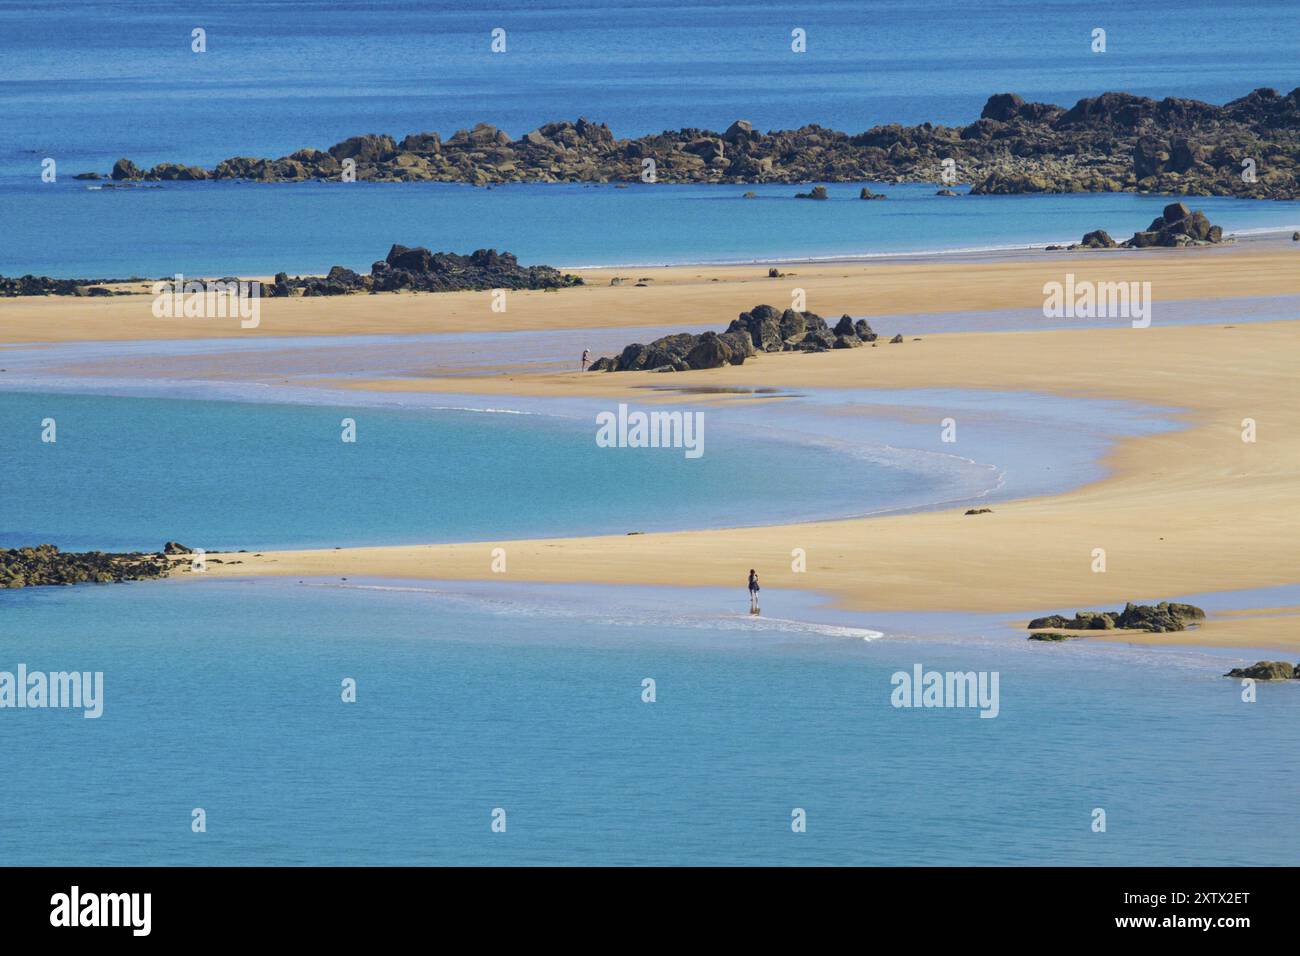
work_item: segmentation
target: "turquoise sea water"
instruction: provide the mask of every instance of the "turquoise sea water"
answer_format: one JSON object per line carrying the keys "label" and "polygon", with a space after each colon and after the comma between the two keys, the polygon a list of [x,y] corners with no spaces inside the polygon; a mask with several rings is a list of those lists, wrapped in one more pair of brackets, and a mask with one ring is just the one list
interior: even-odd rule
{"label": "turquoise sea water", "polygon": [[[104,671],[104,714],[0,709],[0,754],[12,786],[0,806],[0,860],[6,864],[761,863],[784,864],[1294,864],[1289,834],[1300,789],[1300,687],[1265,685],[1252,705],[1221,674],[1243,657],[1167,648],[1031,644],[996,615],[839,614],[800,594],[764,590],[762,618],[745,615],[744,569],[780,556],[738,557],[735,590],[465,585],[380,581],[187,581],[0,591],[0,669]],[[662,4],[639,9],[568,0],[520,9],[428,3],[28,4],[0,1],[0,273],[74,276],[315,272],[337,263],[364,270],[395,241],[461,250],[490,245],[558,265],[724,261],[984,249],[1072,240],[1097,227],[1121,237],[1147,224],[1166,199],[1130,196],[935,198],[932,186],[883,187],[889,201],[863,204],[849,185],[832,185],[830,203],[797,202],[793,187],[699,187],[175,184],[131,191],[88,188],[70,175],[129,157],[210,164],[231,154],[276,155],[354,135],[495,123],[516,135],[549,120],[587,115],[626,135],[747,118],[763,129],[817,122],[854,132],[885,121],[966,123],[999,90],[1066,104],[1109,89],[1226,101],[1259,86],[1297,86],[1297,8],[1285,2],[1132,4],[869,2]],[[1115,437],[1170,427],[1169,410],[998,393],[811,391],[756,409],[706,406],[705,457],[598,450],[589,405],[345,395],[298,384],[323,366],[347,375],[404,375],[435,353],[452,368],[484,354],[567,362],[596,337],[378,337],[340,347],[327,341],[104,345],[6,350],[0,406],[0,547],[51,541],[65,548],[156,548],[170,538],[212,550],[521,537],[756,523],[1053,492],[1101,476],[1100,457]],[[892,673],[923,668],[1000,673],[999,713],[890,707]],[[1300,204],[1195,200],[1227,232],[1297,227]],[[888,332],[1041,325],[1033,315],[873,318]],[[1225,607],[1297,605],[1295,588],[1248,595],[1133,595]],[[1233,322],[1243,316],[1200,302],[1156,319]],[[864,587],[888,589],[887,554],[864,570]],[[1294,316],[1293,301],[1259,300],[1252,317]],[[239,359],[245,378],[225,374],[220,351],[262,351]],[[487,54],[488,30],[508,29],[510,53]],[[960,443],[940,446],[938,422],[954,413]],[[808,29],[809,54],[787,52],[793,26]],[[193,27],[208,29],[209,54],[188,52]],[[38,182],[43,157],[58,159],[59,182]],[[1087,50],[1095,26],[1109,31],[1105,56]],[[339,441],[341,417],[357,419],[358,443]],[[39,441],[45,417],[58,421],[58,443]],[[807,810],[808,832],[791,833],[792,809]],[[357,680],[357,703],[340,701],[340,681]],[[209,832],[191,833],[191,810],[202,807]],[[509,814],[506,834],[489,830],[496,807]],[[657,702],[641,702],[643,679],[656,680]],[[1107,833],[1091,832],[1095,808],[1107,811]]]}
{"label": "turquoise sea water", "polygon": [[[596,446],[594,414],[579,420],[532,413],[409,410],[0,393],[0,430],[5,446],[5,483],[16,492],[0,501],[0,548],[50,541],[67,550],[158,550],[166,539],[217,550],[478,540],[729,526],[872,511],[980,493],[993,485],[996,477],[978,468],[938,475],[917,464],[878,456],[869,464],[835,451],[723,424],[705,411],[702,456],[688,460],[683,449],[607,449]],[[356,422],[357,442],[343,443],[341,421],[349,416]],[[43,420],[56,421],[57,442],[41,442]],[[855,477],[850,500],[835,478],[850,469]]]}
{"label": "turquoise sea water", "polygon": [[[62,180],[58,184],[0,184],[7,224],[0,242],[0,273],[101,277],[238,274],[323,273],[337,263],[364,272],[395,243],[465,251],[485,247],[507,248],[523,261],[567,266],[747,261],[1006,248],[1076,242],[1084,233],[1102,227],[1121,239],[1147,226],[1170,200],[1166,197],[1123,194],[938,197],[930,185],[875,186],[891,197],[885,202],[860,202],[855,184],[830,184],[826,203],[793,199],[798,185],[753,186],[759,199],[743,200],[746,186],[602,185],[522,184],[485,189],[453,184],[270,184],[199,183],[124,190],[100,189]],[[1190,201],[1229,233],[1300,228],[1300,203],[1201,197]]]}
{"label": "turquoise sea water", "polygon": [[[103,670],[105,712],[97,721],[55,710],[0,712],[6,768],[21,768],[21,787],[0,805],[0,843],[6,863],[471,864],[1294,864],[1295,850],[1284,837],[1300,794],[1300,750],[1292,730],[1300,713],[1300,687],[1262,686],[1255,704],[1242,703],[1238,683],[1219,677],[1234,661],[1202,654],[1103,647],[1034,645],[987,616],[939,621],[888,615],[886,638],[841,624],[796,623],[817,616],[799,596],[765,591],[763,620],[748,618],[743,590],[701,592],[446,586],[364,582],[368,588],[262,581],[161,583],[0,593],[0,668]],[[891,676],[919,663],[928,669],[999,672],[999,714],[986,720],[970,709],[894,709]],[[207,833],[191,833],[191,812],[206,810]],[[790,831],[795,807],[807,811],[807,833]],[[357,682],[357,703],[341,702],[341,681]],[[489,830],[495,808],[506,810],[506,833]],[[641,702],[643,679],[656,681],[656,703]],[[1090,829],[1096,807],[1106,811],[1106,833]],[[1295,602],[1293,593],[1263,596],[1264,601]],[[956,629],[961,641],[924,636]]]}
{"label": "turquoise sea water", "polygon": [[[281,386],[272,394],[263,383],[220,383],[201,401],[175,397],[199,391],[191,382],[152,381],[133,386],[142,396],[98,394],[91,378],[74,393],[0,392],[0,434],[7,486],[23,491],[0,498],[0,548],[51,542],[67,550],[156,550],[168,539],[215,551],[501,539],[737,526],[840,517],[1049,493],[1102,477],[1097,461],[1114,438],[1172,428],[1169,417],[1122,403],[943,389],[774,392],[762,408],[691,403],[684,408],[702,422],[701,456],[688,459],[685,449],[602,448],[595,443],[597,413],[616,410],[612,403],[439,395],[342,393]],[[944,420],[960,421],[956,442],[944,441]],[[343,419],[355,422],[356,442],[342,442]],[[660,408],[651,392],[631,410]],[[43,441],[52,419],[57,441]]]}
{"label": "turquoise sea water", "polygon": [[[885,187],[889,202],[859,203],[854,185],[831,186],[834,203],[795,202],[795,186],[760,187],[758,201],[741,202],[744,187],[505,187],[489,190],[429,184],[168,184],[153,189],[109,190],[72,180],[77,171],[107,171],[121,155],[146,165],[165,160],[211,165],[231,155],[276,156],[367,132],[451,131],[486,120],[517,136],[545,122],[586,114],[627,137],[685,125],[721,129],[740,116],[763,128],[789,128],[815,122],[854,133],[888,122],[966,124],[976,119],[988,95],[1006,90],[1065,105],[1108,90],[1225,102],[1264,85],[1288,91],[1300,84],[1300,9],[1288,0],[1253,0],[1226,13],[1215,1],[1094,4],[1020,0],[955,9],[939,0],[823,0],[780,4],[676,0],[640,8],[581,0],[466,8],[447,2],[301,3],[243,1],[221,4],[0,3],[0,274],[79,276],[320,272],[338,263],[364,272],[394,241],[456,251],[503,247],[529,261],[562,265],[685,262],[876,254],[1073,241],[1097,227],[1123,237],[1149,224],[1164,200],[1129,196],[936,198],[930,186]],[[1196,200],[1226,230],[1300,228],[1300,205]],[[495,26],[508,30],[507,53],[489,52],[489,33]],[[208,30],[208,53],[190,52],[190,30]],[[808,52],[790,53],[790,30],[807,30]],[[1107,52],[1091,53],[1092,29],[1107,30]],[[41,161],[57,161],[58,182],[41,182]]]}
{"label": "turquoise sea water", "polygon": [[[1030,645],[998,615],[843,614],[796,593],[765,590],[761,619],[747,616],[740,565],[735,590],[687,590],[352,580],[177,581],[0,592],[0,669],[103,671],[103,717],[56,710],[0,711],[0,740],[8,765],[23,768],[25,798],[0,803],[0,850],[9,863],[311,864],[432,863],[1106,864],[1294,862],[1288,846],[1272,836],[1290,820],[1300,748],[1288,743],[1300,700],[1293,687],[1265,687],[1253,705],[1220,675],[1241,658],[1190,651]],[[959,409],[965,451],[980,457],[996,449],[1002,494],[1021,495],[1088,480],[1106,436],[1169,426],[1120,404],[932,391],[841,394],[812,392],[768,408],[762,441],[727,435],[746,414],[720,409],[712,471],[679,471],[677,455],[591,454],[590,428],[568,415],[506,415],[358,405],[359,445],[339,448],[336,407],[98,396],[0,393],[7,482],[0,528],[79,546],[148,546],[175,536],[224,545],[437,539],[598,529],[658,512],[684,524],[708,523],[719,505],[769,521],[797,489],[801,507],[833,508],[952,490],[956,476],[924,469],[925,458],[881,459],[890,442],[922,448],[940,409]],[[982,720],[974,709],[894,709],[891,675],[914,668],[999,673],[998,717]],[[60,420],[59,443],[42,446],[33,423],[46,412]],[[1298,597],[1286,590],[1237,598],[1239,604],[1293,604]],[[1242,760],[1242,747],[1268,741],[1269,760]],[[193,808],[206,811],[208,832],[190,832]],[[789,830],[794,808],[807,811],[808,832]],[[357,681],[357,703],[339,699],[344,678]],[[507,811],[506,834],[489,829],[496,807]],[[1096,807],[1107,811],[1107,833],[1090,829]],[[656,681],[656,702],[641,702],[644,678]],[[562,526],[577,499],[583,528]]]}

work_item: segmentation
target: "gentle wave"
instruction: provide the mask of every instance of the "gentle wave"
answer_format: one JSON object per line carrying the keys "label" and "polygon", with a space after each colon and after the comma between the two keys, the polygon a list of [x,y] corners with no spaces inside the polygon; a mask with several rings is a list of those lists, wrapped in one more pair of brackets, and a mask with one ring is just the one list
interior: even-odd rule
{"label": "gentle wave", "polygon": [[744,614],[718,615],[680,613],[664,615],[661,608],[647,606],[643,613],[595,614],[579,608],[496,595],[476,594],[431,586],[368,584],[302,580],[301,586],[333,589],[418,594],[477,606],[489,613],[505,616],[545,617],[594,621],[604,626],[632,627],[647,626],[666,626],[687,629],[759,631],[802,634],[873,641],[884,636],[884,632],[868,628],[794,619],[773,618]]}
{"label": "gentle wave", "polygon": [[[1078,242],[1078,237],[1071,236],[1066,238],[1054,238],[1024,243],[983,245],[821,255],[804,255],[750,258],[746,259],[697,259],[677,261],[658,261],[617,263],[571,264],[556,267],[571,270],[641,269],[701,266],[792,265],[824,263],[845,263],[899,259],[956,257],[978,255],[996,255],[1000,253],[1043,252],[1048,245],[1068,246]],[[1288,225],[1235,229],[1225,233],[1226,237],[1283,237],[1299,229],[1300,225]]]}

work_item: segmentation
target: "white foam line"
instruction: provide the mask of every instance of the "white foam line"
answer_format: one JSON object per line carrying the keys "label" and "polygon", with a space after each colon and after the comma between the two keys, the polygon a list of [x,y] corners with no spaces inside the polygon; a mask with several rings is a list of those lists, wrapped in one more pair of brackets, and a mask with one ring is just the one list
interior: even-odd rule
{"label": "white foam line", "polygon": [[347,590],[414,593],[471,601],[482,606],[491,613],[511,615],[535,615],[540,612],[558,616],[587,618],[605,625],[628,626],[661,624],[697,629],[744,629],[792,632],[858,639],[868,642],[884,637],[884,632],[866,628],[817,622],[746,615],[728,615],[719,617],[682,615],[664,619],[656,608],[645,608],[645,617],[622,615],[605,618],[595,617],[580,609],[572,609],[558,605],[543,608],[510,601],[502,596],[458,591],[453,592],[435,587],[363,584],[336,582],[302,581],[301,586]]}

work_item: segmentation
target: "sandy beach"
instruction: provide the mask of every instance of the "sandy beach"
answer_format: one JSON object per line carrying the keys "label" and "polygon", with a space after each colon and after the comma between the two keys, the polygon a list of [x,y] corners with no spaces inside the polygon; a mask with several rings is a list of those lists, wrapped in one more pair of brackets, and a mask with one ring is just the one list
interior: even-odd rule
{"label": "sandy beach", "polygon": [[[640,276],[625,270],[591,270],[585,289],[515,295],[506,315],[491,315],[480,294],[369,296],[266,302],[258,335],[345,335],[496,328],[522,330],[657,324],[720,329],[731,315],[760,301],[782,301],[796,283],[808,293],[808,307],[823,314],[895,314],[1042,306],[1042,283],[1059,279],[1067,268],[1081,278],[1152,281],[1157,305],[1151,328],[935,334],[898,344],[813,354],[761,355],[740,366],[671,375],[509,372],[378,380],[318,380],[334,388],[559,397],[578,396],[649,403],[702,399],[696,389],[720,389],[732,404],[771,400],[746,395],[752,388],[963,388],[1116,399],[1177,410],[1178,430],[1119,440],[1104,461],[1107,477],[1063,494],[996,504],[991,514],[967,516],[962,509],[788,525],[597,537],[240,554],[241,565],[211,564],[208,575],[358,576],[442,579],[492,579],[491,548],[506,548],[509,581],[735,586],[741,603],[745,570],[756,567],[766,588],[808,588],[854,610],[944,610],[1022,613],[1051,608],[1102,608],[1196,593],[1294,584],[1300,561],[1300,510],[1295,505],[1300,468],[1300,387],[1293,358],[1300,353],[1300,325],[1291,321],[1175,326],[1179,300],[1300,294],[1296,246],[1274,243],[1234,249],[1168,251],[1157,254],[1040,255],[1007,260],[789,265],[776,281],[754,267],[682,267],[643,271],[656,280],[644,288],[608,285],[612,275]],[[133,297],[108,300],[45,300],[0,303],[5,342],[232,335],[199,323],[159,323]],[[1102,640],[1300,650],[1300,629],[1284,608],[1214,618],[1199,630],[1174,636],[1113,634]],[[807,552],[807,572],[791,571],[791,551]],[[1257,441],[1242,441],[1244,419],[1256,421]],[[1093,571],[1093,550],[1105,549],[1106,572]]]}
{"label": "sandy beach", "polygon": [[[564,398],[576,396],[644,403],[723,401],[756,406],[772,399],[751,389],[963,388],[1116,399],[1177,410],[1178,430],[1117,441],[1104,463],[1108,477],[1060,495],[998,504],[991,514],[966,516],[963,509],[799,524],[599,537],[265,553],[236,565],[211,565],[210,575],[373,576],[400,578],[491,579],[490,548],[506,548],[509,580],[738,586],[754,566],[768,588],[810,588],[847,609],[1023,612],[1047,608],[1093,608],[1202,592],[1292,584],[1300,561],[1300,510],[1294,506],[1300,463],[1300,385],[1294,373],[1300,326],[1291,322],[1175,326],[1182,301],[1300,293],[1296,247],[1274,241],[1221,249],[904,262],[808,263],[784,266],[779,280],[752,266],[590,270],[581,289],[513,294],[507,313],[492,314],[482,293],[266,300],[258,329],[231,330],[216,320],[158,320],[149,315],[148,298],[7,300],[0,305],[4,344],[112,339],[375,334],[492,329],[518,331],[655,324],[698,329],[722,327],[730,316],[761,301],[783,302],[794,287],[806,290],[809,308],[833,317],[1041,307],[1043,285],[1071,271],[1082,281],[1151,281],[1156,306],[1151,327],[933,334],[899,344],[814,354],[763,354],[742,365],[680,374],[544,372],[488,366],[468,375],[367,379],[321,377],[311,383],[331,388]],[[1300,649],[1300,632],[1285,615],[1215,620],[1185,642]],[[615,276],[654,279],[644,287],[609,284]],[[791,571],[791,550],[807,552],[806,572]],[[1257,441],[1242,442],[1243,419],[1257,421]],[[1091,570],[1096,547],[1106,549],[1106,572]],[[1113,634],[1114,640],[1166,642],[1167,638]]]}
{"label": "sandy beach", "polygon": [[1186,251],[1161,249],[1019,254],[981,257],[935,256],[924,259],[795,263],[779,265],[780,278],[769,278],[767,265],[708,265],[576,270],[587,285],[555,292],[527,291],[510,293],[506,312],[492,312],[490,292],[412,293],[261,300],[260,325],[242,330],[237,319],[155,318],[151,312],[152,296],[144,294],[89,298],[67,297],[0,299],[0,343],[21,343],[274,336],[395,334],[666,326],[700,329],[723,326],[739,312],[764,302],[787,308],[795,289],[804,290],[808,309],[824,316],[868,316],[975,311],[1042,307],[1043,285],[1073,273],[1079,281],[1149,281],[1155,302],[1300,294],[1300,244],[1273,240]]}

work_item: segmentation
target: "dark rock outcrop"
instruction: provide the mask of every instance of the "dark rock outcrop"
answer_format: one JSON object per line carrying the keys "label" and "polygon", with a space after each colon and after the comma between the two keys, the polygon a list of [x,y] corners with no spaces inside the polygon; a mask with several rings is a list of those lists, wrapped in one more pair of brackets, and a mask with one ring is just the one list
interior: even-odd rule
{"label": "dark rock outcrop", "polygon": [[[329,296],[365,292],[416,291],[436,292],[497,289],[526,290],[561,288],[582,285],[583,279],[545,265],[521,266],[514,255],[492,249],[480,249],[467,256],[445,252],[434,252],[422,247],[411,248],[394,244],[384,260],[373,263],[369,274],[361,274],[343,266],[333,266],[326,276],[289,277],[284,271],[277,274],[272,282],[261,284],[261,294],[273,298],[304,296]],[[0,297],[47,295],[94,295],[129,294],[97,287],[109,283],[142,283],[143,279],[56,279],[28,276],[12,279],[0,276]]]}
{"label": "dark rock outcrop", "polygon": [[745,359],[761,352],[824,351],[834,348],[853,348],[875,339],[876,335],[865,320],[854,321],[850,315],[841,316],[833,330],[822,317],[811,312],[790,310],[780,311],[771,305],[761,305],[741,314],[721,334],[710,331],[697,335],[678,333],[662,337],[648,344],[635,343],[626,347],[616,358],[601,357],[590,364],[588,371],[682,371],[721,367],[728,364],[743,364]]}
{"label": "dark rock outcrop", "polygon": [[1216,225],[1212,225],[1200,210],[1192,211],[1183,203],[1177,202],[1166,205],[1161,216],[1156,218],[1145,230],[1135,233],[1133,237],[1122,244],[1127,248],[1141,248],[1153,246],[1170,247],[1216,244],[1222,242],[1222,228]]}
{"label": "dark rock outcrop", "polygon": [[800,199],[823,200],[829,199],[826,186],[815,186],[810,192],[802,193],[796,193],[794,197]]}
{"label": "dark rock outcrop", "polygon": [[147,280],[139,278],[60,279],[43,276],[26,275],[12,278],[0,275],[0,297],[43,296],[104,296],[130,293],[123,290],[112,290],[103,287],[110,284],[125,284],[140,283]]}
{"label": "dark rock outcrop", "polygon": [[160,554],[87,552],[83,553],[64,553],[50,543],[36,546],[0,551],[0,589],[52,585],[67,585],[81,583],[106,583],[167,577],[171,563]]}
{"label": "dark rock outcrop", "polygon": [[1031,620],[1027,627],[1032,630],[1048,628],[1054,629],[1087,630],[1133,629],[1154,632],[1172,632],[1185,630],[1188,623],[1204,619],[1205,615],[1203,610],[1192,605],[1170,602],[1162,602],[1157,605],[1135,605],[1130,602],[1120,611],[1079,611],[1072,620],[1061,615],[1051,615]]}
{"label": "dark rock outcrop", "polygon": [[[951,159],[973,193],[1127,191],[1285,199],[1300,198],[1300,88],[1284,96],[1273,89],[1260,89],[1222,106],[1174,97],[1158,100],[1112,92],[1081,100],[1068,110],[1056,105],[1028,102],[1012,92],[991,95],[978,119],[966,126],[887,124],[854,135],[814,125],[763,133],[741,119],[721,133],[692,127],[618,140],[607,126],[582,119],[544,124],[516,139],[486,123],[444,138],[434,132],[413,133],[395,143],[392,136],[373,134],[349,138],[325,151],[307,148],[278,159],[231,157],[206,173],[213,178],[269,182],[341,178],[343,160],[352,159],[357,180],[466,182],[482,185],[509,182],[640,182],[645,159],[654,159],[656,183],[938,182],[943,160]],[[194,168],[170,163],[144,171],[121,159],[112,172],[113,180],[160,180]],[[1242,178],[1245,160],[1254,160],[1254,177]]]}
{"label": "dark rock outcrop", "polygon": [[112,169],[110,174],[110,178],[115,181],[130,180],[138,180],[143,178],[143,171],[138,168],[135,164],[128,159],[122,158],[117,160]]}
{"label": "dark rock outcrop", "polygon": [[1192,212],[1182,201],[1166,205],[1161,216],[1156,218],[1146,229],[1135,233],[1133,237],[1121,243],[1116,243],[1105,230],[1096,230],[1085,235],[1079,243],[1071,245],[1069,249],[1131,248],[1200,246],[1220,243],[1224,240],[1221,227],[1210,223],[1205,215],[1199,210]]}
{"label": "dark rock outcrop", "polygon": [[1096,230],[1084,235],[1079,245],[1084,248],[1114,248],[1118,245],[1112,237],[1104,230]]}
{"label": "dark rock outcrop", "polygon": [[1261,661],[1244,668],[1234,668],[1223,676],[1235,678],[1248,678],[1256,680],[1281,680],[1300,679],[1300,663],[1294,666],[1287,662],[1275,661]]}

